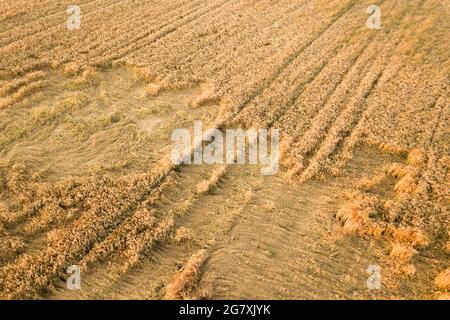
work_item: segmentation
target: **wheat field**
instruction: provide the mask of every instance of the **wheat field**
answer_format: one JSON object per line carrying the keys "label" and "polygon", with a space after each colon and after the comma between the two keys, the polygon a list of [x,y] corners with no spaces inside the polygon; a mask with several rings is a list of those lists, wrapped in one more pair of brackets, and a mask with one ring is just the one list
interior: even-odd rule
{"label": "wheat field", "polygon": [[[0,299],[450,299],[450,3],[443,0],[73,0],[0,0]],[[257,128],[280,129],[280,170],[276,176],[261,176],[258,165],[177,165],[170,161],[172,131],[178,128],[191,128],[194,121],[202,121],[206,127],[220,130]],[[381,29],[369,29],[367,7],[376,4],[381,10]],[[81,269],[81,289],[67,289],[68,268],[74,265]],[[367,289],[368,269],[375,264],[381,271],[381,288]],[[80,29],[68,30],[68,5],[80,6]]]}

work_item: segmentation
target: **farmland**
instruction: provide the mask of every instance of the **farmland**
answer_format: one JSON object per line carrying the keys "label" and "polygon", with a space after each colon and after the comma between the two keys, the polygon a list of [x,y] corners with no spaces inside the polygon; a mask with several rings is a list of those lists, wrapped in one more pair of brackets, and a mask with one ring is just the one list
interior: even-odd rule
{"label": "farmland", "polygon": [[[450,299],[450,4],[443,0],[157,0],[70,0],[0,0],[0,299]],[[280,170],[275,176],[262,176],[257,164],[174,164],[171,160],[171,133],[178,128],[192,128],[194,121],[201,121],[207,129],[278,129],[280,133]],[[68,30],[66,7],[75,4],[81,9],[80,29]],[[367,6],[376,4],[381,10],[381,29],[367,28]],[[71,290],[66,287],[69,266],[80,266],[81,290]],[[368,268],[375,265],[382,273],[380,288],[368,289]]]}

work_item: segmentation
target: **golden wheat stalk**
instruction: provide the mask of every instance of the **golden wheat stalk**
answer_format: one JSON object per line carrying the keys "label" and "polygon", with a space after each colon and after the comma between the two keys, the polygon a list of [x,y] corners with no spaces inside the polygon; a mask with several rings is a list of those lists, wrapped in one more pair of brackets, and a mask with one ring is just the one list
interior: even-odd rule
{"label": "golden wheat stalk", "polygon": [[208,257],[208,254],[206,250],[199,250],[192,255],[184,266],[175,276],[172,280],[167,286],[165,295],[165,299],[172,300],[176,300],[189,299],[192,292],[195,288],[200,280],[201,274],[201,269],[205,262]]}

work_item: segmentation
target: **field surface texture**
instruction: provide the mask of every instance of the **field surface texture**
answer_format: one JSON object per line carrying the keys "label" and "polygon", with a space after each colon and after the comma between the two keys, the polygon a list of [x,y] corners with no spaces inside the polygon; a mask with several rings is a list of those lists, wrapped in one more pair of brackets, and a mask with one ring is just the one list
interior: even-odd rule
{"label": "field surface texture", "polygon": [[[450,299],[450,2],[446,0],[73,0],[0,0],[0,299]],[[202,121],[204,129],[278,129],[280,133],[280,166],[277,175],[262,176],[260,164],[173,164],[171,133],[182,127],[193,131],[195,121]],[[79,6],[80,28],[69,28],[70,5]],[[368,28],[368,18],[379,13],[381,28]],[[81,288],[70,286],[75,271],[80,270]],[[374,4],[379,11],[366,10]]]}

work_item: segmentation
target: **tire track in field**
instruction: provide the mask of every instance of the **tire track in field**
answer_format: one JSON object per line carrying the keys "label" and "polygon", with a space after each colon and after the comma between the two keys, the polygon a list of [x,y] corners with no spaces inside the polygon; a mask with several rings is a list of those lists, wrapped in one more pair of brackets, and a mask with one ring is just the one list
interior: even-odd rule
{"label": "tire track in field", "polygon": [[[87,57],[92,59],[96,57],[99,59],[101,58],[106,61],[116,54],[120,51],[126,50],[127,47],[131,45],[135,45],[138,43],[145,43],[146,40],[153,35],[174,24],[183,19],[193,17],[201,10],[197,10],[202,7],[203,2],[204,1],[200,0],[189,3],[182,7],[178,7],[174,10],[170,12],[164,14],[163,17],[169,17],[168,21],[165,21],[157,25],[149,31],[145,25],[145,19],[140,26],[142,27],[138,34],[129,39],[127,34],[124,35],[120,41],[114,41],[119,43],[118,46],[113,47],[109,47],[107,43],[101,46],[101,51],[95,53],[94,57]],[[108,52],[113,51],[114,53],[104,57],[103,53]],[[220,1],[221,0],[216,0],[216,3]]]}
{"label": "tire track in field", "polygon": [[[123,290],[122,285],[129,275],[140,269],[140,260],[146,261],[150,251],[142,255],[138,261],[124,268],[128,263],[120,259],[110,259],[106,266],[103,264],[93,264],[83,274],[83,280],[85,290],[77,292],[72,292],[67,290],[62,283],[55,293],[54,298],[79,298],[102,299],[117,295],[123,295]],[[171,230],[178,226],[183,225],[182,221],[183,217],[188,216],[194,204],[201,195],[196,189],[196,185],[203,181],[209,181],[211,175],[206,172],[200,166],[196,166],[180,170],[175,179],[175,184],[170,184],[172,188],[165,188],[161,190],[162,194],[159,201],[152,207],[153,215],[157,220],[162,222],[168,219],[173,219],[175,223]],[[174,257],[178,256],[180,252],[176,255],[169,253],[172,250],[161,250],[165,247],[174,247],[173,242],[167,237],[160,239],[151,250],[151,261],[162,254],[167,263],[173,266]],[[97,243],[98,249],[107,241],[117,241],[115,234],[122,227],[127,224],[125,219],[105,240]],[[150,278],[147,280],[158,282],[163,278]],[[154,271],[161,272],[162,266],[158,266]],[[88,255],[95,253],[95,248],[88,253]],[[132,219],[136,212],[134,212],[128,219]],[[98,252],[102,253],[103,249]]]}
{"label": "tire track in field", "polygon": [[[378,87],[380,79],[382,81],[386,66],[389,66],[400,43],[391,48],[388,53],[378,58],[380,66],[371,68],[380,69],[375,72],[372,78],[367,80],[369,82],[364,89],[353,97],[354,101],[351,101],[349,105],[337,116],[335,121],[325,137],[322,141],[320,146],[307,162],[304,170],[301,174],[300,181],[305,181],[312,178],[316,174],[325,166],[328,166],[331,161],[330,156],[343,147],[344,140],[350,135],[352,131],[359,122],[367,105],[366,101]],[[402,31],[398,31],[397,39],[401,39],[402,35],[406,32],[403,28]],[[360,104],[363,104],[363,109],[359,108]],[[404,21],[405,17],[403,15],[401,21]],[[378,64],[375,60],[374,64]],[[421,5],[424,5],[422,0]],[[386,63],[383,61],[388,60]]]}
{"label": "tire track in field", "polygon": [[275,76],[275,78],[276,78],[276,77]]}
{"label": "tire track in field", "polygon": [[[23,41],[35,36],[39,35],[43,33],[47,33],[50,31],[66,25],[66,19],[63,18],[65,17],[61,17],[63,21],[63,22],[57,24],[43,29],[43,30],[26,35],[22,38],[17,39],[7,43],[8,44],[2,44],[0,48],[1,49],[5,49],[21,41]],[[110,8],[125,2],[128,0],[113,0],[118,2],[113,2],[113,3],[95,10],[83,14],[83,16],[88,16],[94,14],[99,11],[106,10]],[[64,12],[60,12],[61,16],[65,14],[65,10]],[[105,1],[103,0],[94,0],[97,1]],[[91,1],[90,3],[84,5],[88,5],[92,3]],[[104,0],[107,1],[109,0]]]}
{"label": "tire track in field", "polygon": [[[340,81],[334,86],[333,90],[328,93],[319,107],[314,109],[319,113],[314,118],[308,121],[306,131],[302,132],[292,126],[296,125],[296,123],[292,123],[294,118],[293,110],[288,110],[288,114],[292,112],[290,120],[287,116],[285,112],[279,121],[282,120],[280,124],[284,127],[283,121],[287,122],[287,130],[295,135],[290,134],[290,140],[299,139],[303,134],[303,136],[307,135],[314,123],[321,125],[326,123],[326,121],[321,121],[317,120],[323,111],[325,116],[332,111],[321,107],[328,105],[333,108],[332,104],[336,105],[341,104],[344,99],[339,99],[337,103],[334,98],[337,94],[337,90],[348,92],[350,91],[350,89],[340,88],[344,85],[343,81],[346,83],[352,80],[355,75],[352,75],[356,72],[361,76],[357,79],[362,79],[361,75],[362,75],[364,68],[367,69],[366,64],[371,61],[374,62],[372,58],[376,51],[374,48],[370,49],[374,53],[370,56],[366,57],[363,56],[368,53],[368,47],[373,45],[380,39],[375,39],[369,43],[371,44],[363,47],[364,50],[359,53],[354,59],[355,63],[351,63],[342,76]],[[300,140],[298,141],[289,141],[294,143],[294,149],[302,145]],[[315,136],[322,130],[316,130],[315,128],[316,134],[308,134],[311,136]],[[363,70],[358,72],[355,66],[360,66]],[[355,85],[349,83],[347,87]],[[316,112],[311,113],[308,109],[308,114],[312,114]],[[381,37],[381,35],[377,33],[377,37]],[[386,36],[383,32],[382,37]],[[361,83],[361,80],[357,81]],[[333,99],[333,101],[329,100]]]}
{"label": "tire track in field", "polygon": [[[290,152],[292,155],[294,152],[296,160],[302,160],[297,164],[298,168],[302,168],[308,164],[309,156],[312,155],[319,145],[322,139],[333,125],[333,124],[339,116],[343,109],[347,99],[338,97],[338,104],[335,104],[335,99],[327,101],[323,109],[320,110],[316,117],[313,118],[309,127],[303,134],[299,133],[299,136],[303,136],[296,142],[294,142],[293,147]],[[362,67],[360,73],[361,77],[358,78],[359,83],[357,87],[361,85],[362,80],[364,79],[363,74],[366,71],[374,64],[374,60],[370,65]],[[336,114],[332,108],[339,108],[340,112]],[[330,99],[334,98],[334,95],[338,93],[336,90],[330,97]],[[350,78],[345,78],[345,82],[353,80]],[[341,82],[336,89],[340,89],[339,85],[345,85]]]}
{"label": "tire track in field", "polygon": [[172,27],[168,26],[167,30],[163,31],[159,35],[155,36],[150,42],[146,37],[140,40],[138,39],[139,42],[137,44],[136,42],[132,43],[132,49],[125,48],[124,52],[116,53],[112,54],[112,56],[105,58],[100,59],[100,64],[104,61],[112,60],[113,62],[118,60],[131,53],[139,50],[151,44],[156,42],[165,37],[176,31],[181,27],[188,24],[193,22],[206,15],[211,14],[222,7],[231,0],[226,0],[221,2],[217,5],[213,5],[212,8],[208,8],[207,10],[203,12],[199,9],[200,13],[192,17],[188,17],[187,21],[183,22],[178,25]]}
{"label": "tire track in field", "polygon": [[[98,297],[107,298],[160,299],[164,297],[164,292],[179,267],[197,250],[206,248],[209,258],[202,268],[199,286],[191,293],[195,297],[203,291],[210,293],[212,299],[239,299],[243,297],[258,299],[286,298],[297,299],[351,298],[355,291],[361,297],[372,297],[365,290],[366,276],[365,269],[377,259],[376,252],[381,248],[372,248],[368,251],[364,241],[354,241],[331,236],[331,225],[323,224],[324,220],[331,219],[329,210],[337,206],[337,191],[361,174],[361,167],[369,171],[380,165],[381,158],[363,155],[350,165],[350,173],[348,177],[325,184],[309,183],[299,188],[288,186],[278,178],[271,177],[263,180],[255,170],[229,165],[230,171],[214,192],[204,195],[190,207],[189,214],[183,215],[177,223],[191,231],[192,238],[185,243],[163,243],[153,251],[151,257],[143,260],[142,264],[111,285],[106,286]],[[185,166],[182,170],[187,172],[180,180],[180,184],[191,185],[192,171],[198,168]],[[383,297],[395,296],[397,292],[388,290],[379,294]],[[245,190],[251,190],[250,202],[241,198]],[[95,278],[103,279],[100,274],[89,280],[95,282]],[[159,209],[168,212],[169,207]]]}
{"label": "tire track in field", "polygon": [[[159,186],[172,170],[173,166],[163,161],[160,165],[161,170],[155,169],[155,172],[139,176],[133,181],[97,181],[97,195],[88,202],[88,207],[81,217],[58,232],[52,238],[51,245],[38,254],[21,257],[17,262],[0,269],[0,283],[1,289],[0,296],[7,299],[34,297],[42,290],[50,285],[53,280],[62,272],[64,267],[84,256],[96,242],[104,240],[112,230],[129,216],[150,192]],[[108,198],[109,202],[96,201],[99,197],[103,199]]]}
{"label": "tire track in field", "polygon": [[[49,6],[45,7],[51,1],[40,1],[39,4],[37,0],[33,3],[28,3],[26,7],[22,4],[15,7],[14,8],[11,4],[9,8],[4,5],[4,1],[2,6],[1,4],[0,15],[5,17],[1,19],[0,24],[10,25],[9,20],[14,20],[19,15],[22,19],[24,14],[26,11],[28,14],[22,26],[26,26],[35,22],[41,19],[46,19],[41,15],[50,11],[52,15],[56,13],[55,10],[61,5],[53,3],[52,2],[53,6]],[[42,5],[43,10],[30,10],[35,8]],[[14,16],[6,16],[9,14]],[[92,0],[90,1],[96,1]]]}
{"label": "tire track in field", "polygon": [[[377,34],[375,38],[371,38],[369,42],[368,36],[361,47],[360,47],[356,56],[351,59],[351,61],[346,68],[339,81],[333,86],[332,90],[328,91],[322,103],[317,107],[320,109],[314,109],[318,112],[328,103],[332,95],[334,95],[344,79],[348,77],[351,71],[354,64],[361,59],[361,58],[374,43],[383,39],[387,35],[383,34]],[[307,82],[303,87],[300,93],[294,96],[289,102],[287,108],[283,108],[281,112],[271,119],[267,126],[272,127],[277,123],[282,122],[283,118],[287,117],[287,114],[292,111],[291,109],[297,105],[302,94],[304,94],[307,87],[310,83],[314,81],[318,77],[314,77],[312,81]],[[327,67],[331,65],[333,61],[330,60],[325,67],[320,70],[321,73]],[[299,136],[290,134],[290,138],[295,140]],[[389,12],[393,12],[399,3],[396,3],[393,9],[389,10]],[[384,1],[378,3],[375,5],[381,6]],[[372,54],[368,60],[371,61]],[[382,11],[387,11],[384,7]],[[338,56],[342,50],[335,56]],[[302,134],[299,131],[298,134]],[[285,119],[288,121],[290,119]]]}
{"label": "tire track in field", "polygon": [[[325,42],[328,38],[327,37],[333,36],[333,29],[329,29],[329,34],[326,34],[324,39],[320,38],[315,41],[305,52],[305,56],[299,54],[298,62],[295,66],[303,72],[295,71],[292,76],[289,71],[280,75],[278,83],[275,82],[269,87],[273,90],[268,90],[267,96],[261,97],[259,101],[255,102],[243,112],[239,116],[237,122],[244,122],[247,126],[252,125],[258,127],[271,127],[281,115],[293,106],[304,89],[319,76],[323,70],[333,62],[333,56],[334,52],[341,49],[344,45],[347,38],[343,36],[334,42],[332,47],[328,46],[321,46],[321,40]],[[351,25],[344,31],[349,33],[348,37],[352,37],[357,30],[353,31]],[[316,50],[321,53],[320,58],[314,59],[310,56]],[[304,66],[300,61],[312,59],[312,64]],[[279,98],[277,94],[272,94],[281,91],[286,93]],[[338,30],[342,23],[335,26]],[[267,123],[265,119],[269,119]]]}
{"label": "tire track in field", "polygon": [[[109,298],[113,297],[162,298],[177,271],[193,253],[206,247],[211,256],[202,267],[202,274],[198,289],[208,289],[212,283],[212,297],[217,298],[345,298],[372,297],[365,290],[365,269],[376,257],[373,250],[367,250],[367,242],[355,240],[330,241],[332,228],[324,225],[323,221],[330,219],[329,211],[335,209],[339,201],[335,196],[348,185],[354,183],[354,175],[379,166],[385,155],[362,152],[349,163],[351,174],[342,178],[331,178],[328,182],[307,181],[298,188],[291,188],[277,178],[260,184],[258,178],[246,171],[227,166],[227,176],[218,186],[216,191],[193,198],[192,182],[197,180],[196,170],[206,173],[209,168],[182,166],[178,183],[191,188],[178,193],[171,188],[163,189],[170,201],[162,197],[146,223],[147,229],[140,234],[136,223],[144,212],[139,211],[147,196],[175,173],[173,165],[155,171],[156,182],[148,177],[141,181],[133,181],[136,185],[126,185],[127,191],[119,184],[105,182],[101,191],[106,198],[112,197],[112,208],[100,206],[86,212],[82,218],[71,222],[57,233],[66,232],[65,238],[57,240],[48,248],[40,248],[31,254],[33,259],[21,259],[0,269],[0,295],[8,298],[39,294],[29,285],[44,289],[50,281],[64,276],[64,267],[69,263],[75,263],[111,244],[120,254],[94,266],[94,272],[87,276],[87,283],[92,292],[56,293],[57,297],[70,297]],[[372,107],[364,100],[371,97],[389,77],[388,72],[401,41],[399,41],[378,59],[370,60],[376,67],[376,72],[361,77],[351,103],[344,105],[334,119],[327,126],[326,139],[333,141],[333,135],[344,133],[341,143],[333,144],[329,151],[323,143],[314,148],[314,155],[307,160],[310,166],[316,155],[339,156],[346,147],[348,141],[358,136],[355,132],[363,123]],[[277,66],[274,78],[261,81],[246,97],[255,94],[245,106],[245,100],[238,100],[235,112],[217,123],[217,128],[224,129],[229,125],[228,119],[232,119],[255,100],[264,101],[264,92],[277,87],[277,79],[282,78],[285,72],[294,74],[297,66],[294,62],[301,57],[301,53],[285,64],[297,51],[283,57],[283,64]],[[268,120],[271,126],[278,123],[296,107],[306,88],[324,73],[330,62],[326,62],[319,70],[312,68],[312,78],[307,77],[307,84],[294,87],[293,94],[286,97],[290,103],[276,110]],[[220,201],[235,192],[241,195],[246,188],[240,185],[240,180],[253,185],[254,197],[249,205],[234,198],[232,202],[224,204]],[[168,225],[162,236],[155,241],[145,236],[174,212],[180,213],[173,225]],[[193,236],[185,242],[179,244],[169,237],[176,227],[189,227]],[[137,254],[131,264],[122,256],[122,237],[128,237],[127,228],[132,228],[131,237],[125,241],[125,253],[137,246]],[[349,68],[343,68],[343,76],[317,106],[322,110],[348,73]],[[398,291],[407,296],[415,296],[416,292],[402,288]],[[355,61],[359,60],[369,45],[368,41],[362,50],[357,52]],[[380,294],[381,297],[395,297],[396,291],[387,291]],[[102,269],[106,265],[107,272],[118,273],[102,277]],[[14,292],[13,281],[18,281],[19,295]],[[439,122],[444,111],[443,106],[437,115]],[[318,35],[307,48],[324,36]],[[87,235],[87,239],[77,239],[77,235]],[[432,142],[435,134],[434,128],[430,135]],[[3,276],[5,270],[13,275]],[[138,243],[148,241],[143,247]],[[63,253],[66,245],[71,247]],[[181,26],[189,26],[190,21]],[[398,30],[398,38],[403,37]],[[347,112],[351,120],[346,119]]]}
{"label": "tire track in field", "polygon": [[[87,47],[78,49],[69,57],[64,59],[59,63],[64,63],[72,59],[72,58],[80,53],[84,56],[81,60],[83,64],[88,64],[92,60],[95,55],[100,56],[109,51],[114,51],[126,47],[129,43],[133,43],[137,38],[142,37],[143,34],[152,34],[152,31],[142,31],[142,29],[146,29],[147,17],[152,16],[153,12],[153,8],[150,6],[148,11],[139,14],[136,18],[139,22],[137,25],[130,25],[127,30],[123,31],[119,37],[113,38],[101,43],[93,41]],[[188,6],[198,7],[201,3],[201,0],[194,2],[185,3],[181,6],[177,6],[159,16],[158,19],[164,20],[167,16],[171,16],[177,12],[183,13]],[[154,32],[156,32],[171,22],[163,23],[154,27]],[[135,33],[140,31],[139,35],[133,37],[129,40],[130,35]],[[116,43],[116,46],[111,46],[111,43]],[[136,28],[141,28],[137,32]],[[126,21],[120,24],[128,23]],[[96,50],[92,52],[93,48]],[[168,5],[173,3],[169,3]]]}
{"label": "tire track in field", "polygon": [[[303,137],[310,137],[305,140],[311,141],[310,139],[314,138],[315,143],[319,143],[321,139],[319,136],[320,133],[325,134],[323,131],[327,131],[332,124],[329,120],[325,120],[318,116],[322,115],[328,118],[328,114],[331,114],[333,118],[333,123],[339,115],[334,112],[324,110],[316,116],[317,120],[315,118],[311,122],[310,127],[303,135]],[[290,152],[293,153],[296,147],[301,146],[306,149],[301,153],[303,160],[303,157],[307,158],[307,156],[316,149],[310,142],[308,145],[301,144],[301,139],[295,144],[294,149]],[[326,104],[330,104],[328,108],[334,108],[335,101],[332,106],[331,101],[327,101]],[[319,127],[315,126],[314,123],[320,125]],[[298,167],[302,168],[303,166],[302,164]],[[338,104],[342,104],[342,100]],[[402,14],[406,13],[404,10]],[[376,62],[373,60],[372,64]],[[331,93],[335,95],[335,92]],[[304,154],[306,151],[306,157]],[[337,89],[340,84],[336,87]],[[307,159],[304,160],[307,161]]]}
{"label": "tire track in field", "polygon": [[[211,74],[216,74],[228,64],[237,59],[237,54],[230,54],[219,49],[215,50],[221,52],[205,58],[203,55],[198,55],[198,49],[202,52],[212,47],[219,48],[221,45],[230,46],[229,42],[237,43],[236,52],[239,52],[241,48],[247,47],[250,51],[252,43],[245,41],[250,33],[253,31],[262,34],[269,31],[277,22],[280,19],[295,13],[299,9],[304,7],[309,2],[304,2],[300,3],[287,8],[281,13],[274,10],[270,14],[265,14],[264,18],[268,20],[263,31],[258,30],[261,26],[255,23],[250,26],[244,27],[236,22],[242,16],[232,16],[236,20],[231,20],[226,11],[222,12],[227,18],[220,20],[220,24],[214,24],[215,28],[220,29],[228,30],[227,25],[231,24],[233,28],[231,33],[227,33],[227,38],[223,39],[220,32],[215,33],[211,38],[205,39],[203,44],[200,48],[196,47],[191,48],[191,51],[184,56],[179,62],[177,60],[178,65],[182,66],[190,64],[193,65],[201,65],[203,60],[211,61],[212,66],[217,62],[218,66],[207,73]],[[175,43],[177,45],[176,50],[182,50],[185,45],[184,41],[179,43],[181,44]],[[153,52],[150,56],[146,56],[147,60],[158,59],[156,55]],[[273,15],[277,15],[277,19],[272,18]],[[242,6],[242,3],[235,3],[238,5]]]}
{"label": "tire track in field", "polygon": [[[152,7],[149,7],[149,11],[137,17],[139,20],[139,25],[130,25],[129,30],[123,31],[123,35],[119,36],[120,37],[110,39],[109,41],[98,44],[92,44],[89,48],[95,48],[97,52],[86,52],[85,54],[84,63],[88,63],[90,59],[103,56],[103,54],[112,51],[117,51],[122,49],[144,37],[155,33],[179,19],[179,17],[176,17],[168,22],[164,22],[154,26],[149,32],[147,29],[147,22],[146,18],[153,15]],[[185,3],[180,6],[176,6],[171,10],[157,17],[152,17],[164,21],[166,17],[170,17],[179,12],[180,15],[184,14],[188,15],[195,11],[195,9],[202,5],[202,0]],[[118,43],[114,46],[109,45],[112,43]],[[130,34],[134,35],[129,40]],[[185,13],[187,9],[188,6],[189,11]],[[135,29],[139,28],[139,30]],[[137,33],[137,35],[133,34]]]}
{"label": "tire track in field", "polygon": [[[279,178],[271,177],[253,189],[253,196],[239,222],[225,238],[219,240],[204,268],[200,289],[206,289],[212,283],[212,299],[219,299],[305,299],[353,299],[390,298],[398,296],[417,297],[417,292],[406,285],[400,289],[393,289],[383,285],[383,290],[375,293],[368,291],[366,285],[366,270],[369,265],[379,262],[378,254],[383,250],[383,245],[340,236],[337,225],[333,223],[332,213],[338,208],[341,201],[339,194],[366,172],[372,172],[382,167],[384,161],[389,161],[390,156],[382,155],[373,150],[362,149],[349,165],[344,176],[330,179],[324,182],[310,181],[300,186],[289,186]],[[204,208],[207,212],[209,202],[205,202]],[[330,221],[329,225],[323,221]]]}
{"label": "tire track in field", "polygon": [[[302,92],[294,105],[290,108],[281,114],[281,116],[275,121],[273,125],[278,124],[284,130],[291,132],[289,136],[290,142],[295,144],[295,139],[298,139],[301,134],[305,134],[305,132],[294,127],[295,123],[294,122],[295,113],[301,111],[307,111],[308,115],[316,113],[319,114],[325,106],[329,104],[332,97],[336,95],[338,90],[344,85],[343,82],[350,78],[353,73],[354,69],[356,70],[355,66],[362,64],[360,61],[370,61],[373,55],[372,55],[367,58],[364,55],[369,51],[373,52],[371,47],[374,43],[374,41],[366,42],[364,45],[352,59],[339,78],[339,81],[333,84],[332,90],[321,89],[326,91],[326,95],[322,100],[319,105],[314,107],[313,111],[309,110],[297,110],[302,107],[301,101],[300,101],[303,95],[308,93],[307,88]],[[305,127],[311,124],[312,119],[302,119],[302,121],[306,122]]]}
{"label": "tire track in field", "polygon": [[[123,47],[123,43],[128,43],[133,42],[133,39],[127,40],[131,34],[137,32],[136,28],[146,28],[147,20],[149,17],[154,20],[156,18],[164,20],[166,16],[169,16],[178,11],[183,11],[187,5],[192,5],[192,3],[184,3],[181,5],[175,6],[170,2],[160,11],[165,11],[163,15],[156,16],[152,6],[148,7],[148,10],[143,12],[140,11],[136,16],[128,17],[128,12],[122,12],[124,19],[124,21],[115,25],[116,26],[124,25],[125,28],[118,37],[114,37],[102,42],[97,39],[98,38],[97,33],[107,32],[107,25],[105,27],[94,25],[93,33],[96,32],[87,39],[80,39],[79,42],[87,43],[86,45],[77,47],[70,51],[68,55],[64,54],[54,55],[58,57],[62,56],[64,58],[58,62],[59,64],[63,64],[73,59],[77,60],[85,65],[90,63],[90,60],[96,55],[100,55],[106,52],[116,50],[117,42],[119,47]],[[139,21],[138,25],[128,25],[130,19],[133,21]],[[101,49],[102,53],[95,53]],[[166,10],[169,5],[173,5]],[[135,15],[137,10],[134,10]]]}
{"label": "tire track in field", "polygon": [[[49,9],[48,7],[46,11],[41,12],[36,10],[30,10],[30,13],[36,14],[37,18],[20,25],[18,25],[4,32],[0,33],[1,38],[12,40],[10,42],[0,43],[0,46],[6,46],[15,41],[14,37],[24,36],[30,31],[26,30],[21,33],[15,33],[16,29],[23,29],[29,26],[34,24],[41,25],[41,28],[51,28],[63,24],[60,23],[49,25],[42,26],[41,20],[45,23],[45,20],[53,19],[53,17],[66,14],[65,11],[66,8],[64,8],[64,11],[58,11],[48,14],[48,11],[55,9],[59,9],[62,5],[58,4],[53,8]],[[84,3],[80,3],[78,4],[80,7],[91,4],[98,1],[103,1],[101,0],[91,0]],[[32,34],[28,34],[30,37],[40,31],[39,30]],[[11,37],[6,36],[7,33],[11,33]],[[35,26],[31,26],[31,29],[36,30]],[[65,17],[61,17],[61,21],[63,21]],[[46,13],[47,15],[42,15]]]}
{"label": "tire track in field", "polygon": [[343,9],[339,11],[336,15],[326,27],[321,30],[315,37],[306,43],[303,47],[296,51],[285,60],[269,78],[264,81],[236,106],[234,113],[223,120],[221,127],[223,128],[228,122],[232,122],[235,117],[246,107],[272,85],[280,76],[298,57],[302,53],[316,41],[329,29],[343,16],[355,6],[356,1],[352,0]]}

